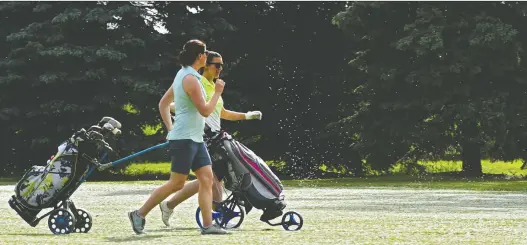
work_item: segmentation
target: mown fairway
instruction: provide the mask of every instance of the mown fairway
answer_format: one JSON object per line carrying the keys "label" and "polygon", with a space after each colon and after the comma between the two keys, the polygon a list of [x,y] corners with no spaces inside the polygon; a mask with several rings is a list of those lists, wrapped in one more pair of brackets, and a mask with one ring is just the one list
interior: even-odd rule
{"label": "mown fairway", "polygon": [[288,203],[286,211],[293,210],[302,214],[304,218],[304,227],[299,232],[286,232],[280,226],[272,227],[259,221],[260,210],[253,211],[247,215],[241,227],[228,236],[200,236],[194,217],[197,204],[197,195],[177,208],[177,213],[172,220],[173,227],[167,228],[162,224],[158,208],[154,209],[147,218],[146,235],[134,235],[125,212],[140,206],[151,191],[162,182],[129,182],[127,183],[86,183],[74,194],[73,199],[78,207],[86,209],[92,214],[94,221],[92,230],[86,234],[54,235],[48,230],[46,218],[35,228],[29,226],[9,208],[7,201],[13,192],[13,185],[0,185],[0,212],[3,216],[0,220],[0,244],[194,244],[292,244],[296,245],[305,244],[527,244],[527,195],[522,192],[488,192],[457,190],[438,190],[395,188],[319,187],[315,188],[301,187],[287,187],[286,196]]}

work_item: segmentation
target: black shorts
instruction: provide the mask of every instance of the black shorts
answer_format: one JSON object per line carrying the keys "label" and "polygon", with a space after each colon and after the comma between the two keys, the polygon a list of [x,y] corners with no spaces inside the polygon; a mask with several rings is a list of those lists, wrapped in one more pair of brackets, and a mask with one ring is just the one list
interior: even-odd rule
{"label": "black shorts", "polygon": [[194,141],[190,139],[184,139],[180,140],[169,140],[169,154],[171,158],[171,172],[174,172],[186,175],[190,174],[190,170],[195,171],[203,167],[211,164],[211,159],[207,149],[204,142],[199,143]]}

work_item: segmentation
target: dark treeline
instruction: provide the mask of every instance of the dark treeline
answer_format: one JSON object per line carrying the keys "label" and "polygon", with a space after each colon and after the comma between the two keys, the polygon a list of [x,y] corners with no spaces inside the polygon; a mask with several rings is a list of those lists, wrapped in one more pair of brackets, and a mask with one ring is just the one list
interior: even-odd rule
{"label": "dark treeline", "polygon": [[[481,158],[501,160],[527,159],[527,140],[524,128],[527,105],[527,80],[523,44],[527,44],[527,32],[521,27],[526,20],[527,4],[512,2],[459,3],[395,2],[246,2],[1,2],[0,7],[0,165],[1,177],[17,173],[34,164],[43,164],[61,142],[81,127],[88,127],[104,116],[111,116],[123,122],[123,134],[116,143],[118,158],[153,145],[164,139],[166,133],[162,126],[154,135],[145,135],[142,128],[149,125],[155,127],[161,123],[157,105],[162,94],[170,86],[177,69],[176,57],[185,41],[195,38],[205,41],[210,49],[221,53],[226,64],[223,77],[227,84],[224,96],[226,108],[238,111],[259,110],[263,112],[263,121],[224,122],[225,128],[265,159],[286,162],[283,173],[301,177],[318,176],[320,165],[346,168],[350,174],[360,176],[366,167],[385,171],[396,162],[414,163],[418,160],[463,159],[463,174],[481,176]],[[168,161],[163,150],[142,156],[139,160]],[[158,32],[160,23],[166,31]]]}

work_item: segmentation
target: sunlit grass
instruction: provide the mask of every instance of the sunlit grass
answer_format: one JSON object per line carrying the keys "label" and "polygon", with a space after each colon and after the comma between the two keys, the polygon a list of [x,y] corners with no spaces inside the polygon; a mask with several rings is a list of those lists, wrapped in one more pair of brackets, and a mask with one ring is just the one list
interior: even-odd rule
{"label": "sunlit grass", "polygon": [[[489,160],[483,160],[482,162],[483,174],[500,174],[514,176],[527,176],[527,169],[523,170],[521,169],[522,163],[521,161],[506,162],[500,161],[496,162],[492,162]],[[170,170],[170,163],[166,162],[155,163],[149,162],[143,163],[134,163],[128,166],[125,172],[126,174],[135,175],[139,175],[143,173],[168,173]],[[439,161],[435,162],[419,162],[418,164],[428,173],[458,172],[462,170],[462,165],[461,161]],[[390,169],[390,174],[400,174],[405,172],[404,166],[399,164]],[[344,173],[344,168],[339,169],[329,168],[323,165],[319,169],[329,172]],[[268,164],[275,167],[279,170],[283,169],[286,163],[281,162],[267,161]],[[370,170],[365,172],[367,176],[378,176],[381,174]]]}
{"label": "sunlit grass", "polygon": [[[513,176],[527,176],[527,169],[521,169],[522,161],[517,160],[510,162],[499,161],[493,162],[489,160],[482,160],[482,167],[483,173],[488,174],[501,174]],[[458,172],[462,170],[462,161],[438,161],[436,162],[418,162],[421,166],[425,167],[426,171],[430,173],[453,172]]]}
{"label": "sunlit grass", "polygon": [[[308,244],[512,244],[525,244],[523,237],[527,234],[525,227],[527,222],[525,208],[527,202],[524,193],[495,193],[458,190],[412,190],[400,188],[342,188],[338,187],[300,188],[287,186],[285,191],[286,211],[296,211],[303,216],[304,225],[301,231],[287,232],[280,226],[270,226],[258,220],[262,211],[254,209],[246,216],[241,226],[228,236],[201,236],[195,220],[195,213],[198,206],[197,194],[176,207],[174,214],[170,220],[172,227],[165,227],[161,219],[161,214],[157,205],[148,215],[144,235],[136,235],[132,230],[126,213],[142,206],[153,190],[164,182],[139,181],[123,183],[84,183],[71,198],[77,208],[85,209],[91,214],[93,221],[92,229],[85,234],[52,235],[48,227],[48,218],[43,219],[36,227],[29,226],[6,204],[0,206],[0,211],[3,215],[0,221],[0,244],[59,244],[63,245],[74,244],[228,244],[236,245],[271,244],[289,245]],[[0,199],[7,200],[13,193],[12,186],[0,187]],[[318,182],[332,183],[330,179]],[[273,223],[278,223],[281,219],[274,219]]]}
{"label": "sunlit grass", "polygon": [[149,136],[157,134],[158,132],[162,127],[161,123],[160,123],[156,125],[144,125],[140,128],[142,129],[145,136]]}
{"label": "sunlit grass", "polygon": [[[121,172],[122,174],[130,176],[138,176],[148,174],[168,174],[172,171],[170,169],[172,164],[168,163],[156,163],[146,162],[144,163],[134,163],[130,165]],[[195,176],[191,169],[190,174],[191,176]]]}
{"label": "sunlit grass", "polygon": [[[443,161],[419,161],[417,165],[412,168],[419,167],[420,170],[416,169],[408,171],[407,166],[402,164],[396,164],[387,172],[390,174],[397,174],[416,173],[419,171],[423,171],[426,173],[445,173],[458,172],[462,171],[462,161]],[[482,160],[482,170],[484,174],[499,174],[520,177],[527,176],[527,169],[520,169],[523,164],[522,160],[509,161],[511,162],[499,161],[493,162],[489,160]],[[339,168],[330,168],[323,165],[319,168],[325,172],[341,173],[345,173],[345,169],[343,167]],[[378,176],[382,173],[372,170],[366,166],[364,171],[366,176]]]}
{"label": "sunlit grass", "polygon": [[128,103],[128,104],[123,105],[122,109],[127,112],[131,114],[137,114],[139,112],[137,108],[132,104]]}

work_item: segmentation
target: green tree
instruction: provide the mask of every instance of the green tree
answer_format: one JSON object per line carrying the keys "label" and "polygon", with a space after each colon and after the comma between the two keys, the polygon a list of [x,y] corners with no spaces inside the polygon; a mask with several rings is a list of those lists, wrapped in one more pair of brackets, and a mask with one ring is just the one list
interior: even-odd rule
{"label": "green tree", "polygon": [[328,122],[336,120],[345,113],[336,110],[339,104],[349,101],[346,87],[353,82],[351,75],[345,71],[346,63],[345,58],[349,53],[349,45],[344,36],[331,22],[331,18],[344,7],[345,2],[304,3],[278,2],[252,2],[243,4],[237,3],[221,3],[222,11],[217,14],[234,27],[236,32],[215,40],[215,46],[225,55],[224,59],[228,62],[233,61],[227,69],[226,79],[227,83],[225,97],[228,107],[241,111],[260,109],[265,117],[261,122],[225,123],[226,128],[240,132],[253,149],[265,159],[282,160],[287,162],[288,173],[300,177],[313,176],[321,164],[333,164],[332,157],[339,153],[334,147],[344,150],[342,142],[332,142],[325,133],[325,127]]}
{"label": "green tree", "polygon": [[[459,4],[441,3],[353,3],[348,9],[335,17],[335,23],[344,30],[363,40],[362,45],[351,63],[366,73],[368,78],[358,94],[367,105],[363,110],[363,116],[358,115],[350,119],[360,131],[361,142],[376,140],[386,140],[392,144],[391,150],[400,149],[396,158],[408,151],[417,158],[442,157],[449,148],[459,149],[463,162],[463,173],[470,175],[481,175],[481,149],[485,140],[490,136],[491,126],[497,120],[506,120],[502,111],[508,96],[505,91],[514,85],[519,65],[518,55],[522,47],[517,37],[518,31],[510,24],[502,21],[493,9],[498,3]],[[377,118],[390,118],[379,124],[377,130],[384,132],[389,129],[385,136],[364,137],[372,131],[360,128],[372,124],[367,114],[372,114]],[[394,133],[401,136],[394,138]]]}
{"label": "green tree", "polygon": [[[16,158],[21,154],[12,146],[21,142],[15,142],[17,131],[11,121],[21,113],[17,108],[7,104],[11,96],[15,96],[15,94],[9,93],[10,89],[16,88],[16,84],[4,81],[0,81],[0,127],[4,130],[0,130],[0,153],[4,159],[0,165],[0,173],[5,174],[10,174],[13,166],[20,161]],[[31,3],[27,2],[8,2],[0,4],[0,27],[0,36],[5,37],[11,33],[19,30],[31,22],[24,16],[29,15],[33,12]],[[11,48],[6,39],[2,38],[0,41],[0,65],[0,76],[5,77],[9,76],[5,68],[8,64],[7,60],[3,58],[8,56]]]}
{"label": "green tree", "polygon": [[[146,9],[127,2],[94,2],[90,3],[58,2],[54,3],[34,2],[22,6],[7,2],[0,4],[1,16],[6,16],[12,11],[25,13],[25,19],[17,24],[25,23],[16,30],[10,29],[5,41],[9,47],[9,52],[2,62],[2,73],[0,79],[2,122],[11,126],[8,130],[12,148],[18,156],[15,164],[22,169],[32,164],[41,164],[49,155],[54,153],[57,145],[81,127],[87,127],[98,121],[103,116],[112,116],[123,122],[123,135],[130,135],[129,139],[142,136],[141,125],[149,124],[158,120],[157,103],[163,90],[159,85],[173,79],[169,76],[171,68],[166,66],[169,62],[166,53],[167,43],[163,36],[157,33],[150,23],[145,23]],[[130,114],[123,110],[125,104],[132,104],[138,113]]]}

